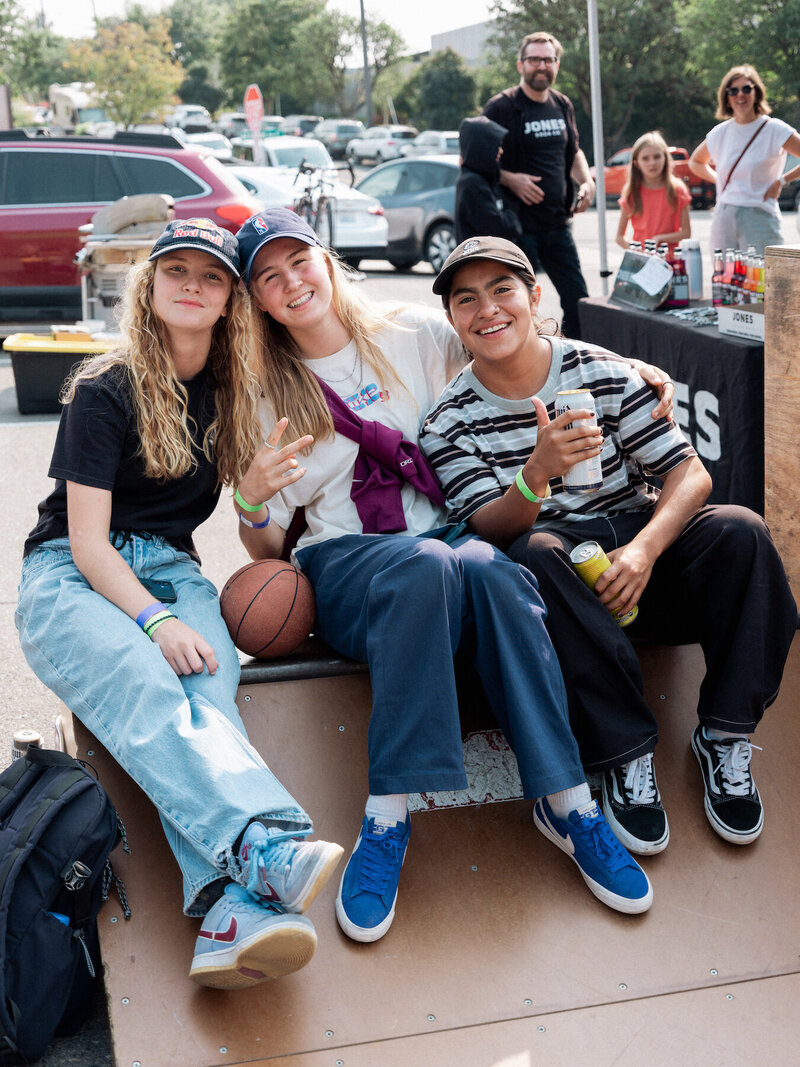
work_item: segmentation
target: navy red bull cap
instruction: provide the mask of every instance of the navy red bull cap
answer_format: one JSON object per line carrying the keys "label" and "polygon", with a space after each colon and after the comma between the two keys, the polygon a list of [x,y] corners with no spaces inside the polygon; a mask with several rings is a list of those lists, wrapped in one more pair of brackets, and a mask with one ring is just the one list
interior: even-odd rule
{"label": "navy red bull cap", "polygon": [[236,234],[239,245],[239,250],[244,264],[243,275],[246,283],[249,284],[254,259],[260,250],[271,241],[280,238],[292,238],[312,245],[322,246],[322,243],[312,228],[292,210],[285,208],[272,208],[253,216],[246,221]]}
{"label": "navy red bull cap", "polygon": [[180,249],[191,249],[203,251],[217,258],[239,279],[241,272],[238,243],[232,233],[206,218],[192,218],[171,221],[156,241],[148,258],[152,261],[167,253]]}

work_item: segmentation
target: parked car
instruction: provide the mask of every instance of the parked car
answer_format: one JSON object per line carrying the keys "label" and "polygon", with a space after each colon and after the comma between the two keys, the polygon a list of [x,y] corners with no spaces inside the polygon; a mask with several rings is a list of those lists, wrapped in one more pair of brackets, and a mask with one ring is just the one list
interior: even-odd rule
{"label": "parked car", "polygon": [[231,161],[233,157],[233,148],[230,140],[222,134],[215,132],[184,133],[180,131],[179,138],[188,148],[198,146],[207,150],[217,159],[223,162]]}
{"label": "parked car", "polygon": [[212,128],[229,139],[240,135],[247,132],[248,128],[245,114],[242,112],[233,112],[229,111],[221,114],[212,124]]}
{"label": "parked car", "polygon": [[312,134],[315,128],[322,120],[322,116],[308,115],[291,115],[283,117],[282,132],[288,135],[299,136],[308,136]]}
{"label": "parked car", "polygon": [[460,169],[458,158],[451,155],[440,155],[391,161],[378,167],[356,185],[358,191],[378,199],[383,206],[389,226],[388,244],[386,257],[396,270],[408,270],[422,259],[428,261],[437,273],[456,244],[454,224],[455,188]]}
{"label": "parked car", "polygon": [[362,163],[366,160],[372,160],[376,163],[381,163],[399,156],[403,142],[410,141],[417,136],[418,131],[414,127],[395,125],[382,125],[368,128],[362,136],[354,138],[347,146],[347,158],[354,163]]}
{"label": "parked car", "polygon": [[[388,225],[381,203],[375,198],[365,195],[344,182],[333,180],[329,194],[333,199],[333,247],[346,261],[355,265],[361,258],[386,259]],[[264,207],[294,207],[309,180],[308,175],[298,175],[296,171],[265,167],[234,165],[229,169]]]}
{"label": "parked car", "polygon": [[[684,181],[692,196],[692,207],[702,209],[712,207],[716,198],[716,188],[714,184],[707,182],[692,173],[688,167],[689,152],[684,148],[671,146],[669,150],[673,160],[673,171],[676,177]],[[623,148],[614,153],[605,164],[604,170],[606,205],[615,207],[624,187],[627,175],[627,168],[632,156],[632,148]],[[596,167],[590,167],[591,176],[596,179]]]}
{"label": "parked car", "polygon": [[313,136],[324,144],[332,157],[336,159],[344,159],[349,144],[354,138],[363,136],[366,127],[360,120],[325,119],[313,129]]}
{"label": "parked car", "polygon": [[[287,136],[262,138],[264,150],[264,165],[272,167],[284,167],[297,169],[303,161],[310,165],[328,168],[333,168],[334,164],[330,154],[322,143],[314,138]],[[250,161],[254,160],[253,138],[239,137],[232,141],[234,158]]]}
{"label": "parked car", "polygon": [[202,105],[181,104],[175,107],[170,114],[165,117],[165,124],[169,127],[178,127],[189,132],[196,132],[207,131],[211,129],[211,116],[208,110]]}
{"label": "parked car", "polygon": [[171,194],[178,218],[205,216],[234,232],[260,207],[238,180],[204,148],[187,148],[171,135],[120,133],[109,139],[85,137],[31,137],[23,130],[0,131],[0,316],[6,320],[79,316],[81,311],[79,277],[73,258],[81,246],[78,230],[102,207],[126,195],[145,193]]}
{"label": "parked car", "polygon": [[401,146],[399,155],[406,156],[440,154],[451,154],[460,155],[459,135],[457,130],[446,131],[428,130],[419,134],[411,141]]}

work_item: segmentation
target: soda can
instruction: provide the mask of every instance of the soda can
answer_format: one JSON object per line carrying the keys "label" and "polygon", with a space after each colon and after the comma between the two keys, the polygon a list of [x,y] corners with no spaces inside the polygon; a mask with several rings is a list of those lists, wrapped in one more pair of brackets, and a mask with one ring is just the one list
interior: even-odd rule
{"label": "soda can", "polygon": [[[600,454],[585,460],[581,460],[562,476],[564,489],[570,492],[596,492],[602,485],[602,463]],[[572,425],[597,426],[596,407],[591,391],[586,389],[558,391],[556,401],[556,415],[559,416],[568,410],[587,409],[593,413],[590,419],[576,420]]]}
{"label": "soda can", "polygon": [[[594,590],[597,580],[602,573],[610,567],[611,563],[601,546],[596,541],[586,541],[575,547],[570,553],[570,559],[576,572],[590,589]],[[633,622],[638,616],[638,604],[631,611],[622,615],[610,609],[613,616],[622,627],[626,626]]]}
{"label": "soda can", "polygon": [[15,731],[13,736],[12,751],[12,762],[25,756],[29,746],[41,747],[42,743],[42,737],[35,729],[23,728]]}

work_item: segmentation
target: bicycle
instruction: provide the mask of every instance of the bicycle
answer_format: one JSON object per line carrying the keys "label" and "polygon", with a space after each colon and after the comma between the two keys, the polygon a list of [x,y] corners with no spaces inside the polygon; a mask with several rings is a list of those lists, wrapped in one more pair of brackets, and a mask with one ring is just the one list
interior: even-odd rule
{"label": "bicycle", "polygon": [[[295,180],[295,184],[301,177],[308,176],[301,196],[295,201],[294,211],[309,224],[326,247],[333,248],[335,241],[336,199],[334,192],[334,181],[328,177],[327,169],[317,165],[307,164],[304,159],[300,164]],[[356,176],[350,163],[334,169],[345,169],[349,171],[352,185]]]}

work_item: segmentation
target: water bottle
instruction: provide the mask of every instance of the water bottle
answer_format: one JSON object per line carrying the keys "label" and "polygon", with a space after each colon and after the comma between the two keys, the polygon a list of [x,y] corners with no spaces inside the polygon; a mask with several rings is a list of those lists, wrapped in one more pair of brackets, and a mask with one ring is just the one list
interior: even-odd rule
{"label": "water bottle", "polygon": [[688,278],[690,300],[701,300],[703,295],[702,266],[702,258],[699,239],[684,239],[680,243]]}

